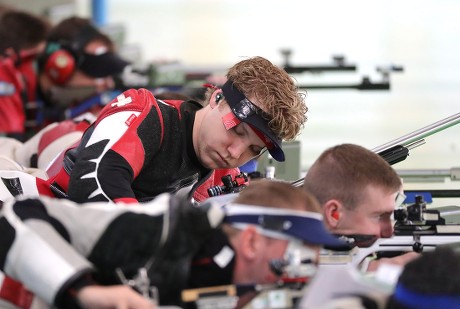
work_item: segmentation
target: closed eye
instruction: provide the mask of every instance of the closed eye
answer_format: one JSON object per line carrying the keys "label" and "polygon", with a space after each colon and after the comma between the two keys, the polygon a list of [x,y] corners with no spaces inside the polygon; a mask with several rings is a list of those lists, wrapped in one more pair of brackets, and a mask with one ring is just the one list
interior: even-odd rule
{"label": "closed eye", "polygon": [[[251,128],[247,125],[243,123],[241,123],[236,126],[232,128],[233,132],[238,136],[244,138],[250,138],[250,133]],[[266,148],[265,146],[255,145],[251,145],[249,148],[250,152],[251,152],[253,157],[257,157],[261,155],[265,152]]]}
{"label": "closed eye", "polygon": [[247,131],[246,131],[244,126],[241,124],[240,124],[236,125],[236,126],[232,128],[235,133],[239,136],[243,136],[247,135]]}
{"label": "closed eye", "polygon": [[381,221],[385,220],[389,220],[392,214],[393,213],[388,213],[387,212],[383,213],[377,214],[373,217],[377,220]]}
{"label": "closed eye", "polygon": [[266,147],[262,147],[255,145],[253,146],[251,146],[251,151],[257,156],[259,156],[263,154],[267,149]]}

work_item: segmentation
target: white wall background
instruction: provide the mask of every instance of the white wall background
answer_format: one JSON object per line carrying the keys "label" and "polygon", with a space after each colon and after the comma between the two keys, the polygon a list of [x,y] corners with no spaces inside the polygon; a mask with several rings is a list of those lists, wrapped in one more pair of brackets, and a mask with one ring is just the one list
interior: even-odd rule
{"label": "white wall background", "polygon": [[[345,56],[348,62],[358,65],[357,72],[347,73],[297,76],[299,82],[321,83],[336,81],[358,82],[363,75],[369,75],[374,82],[381,79],[375,67],[393,64],[404,66],[404,72],[391,74],[391,91],[325,90],[309,90],[307,102],[309,108],[307,125],[299,138],[302,142],[302,165],[305,170],[323,150],[338,143],[353,142],[371,149],[460,112],[460,0],[387,0],[383,1],[349,0],[298,1],[289,0],[109,0],[108,23],[124,23],[127,30],[126,42],[142,46],[143,60],[176,59],[187,65],[230,66],[244,56],[263,56],[278,64],[282,64],[281,48],[293,49],[292,64],[302,65],[330,63],[333,55],[340,54]],[[460,124],[428,137],[426,144],[411,151],[411,157],[393,166],[397,169],[449,169],[460,164]],[[452,186],[460,187],[458,182]]]}

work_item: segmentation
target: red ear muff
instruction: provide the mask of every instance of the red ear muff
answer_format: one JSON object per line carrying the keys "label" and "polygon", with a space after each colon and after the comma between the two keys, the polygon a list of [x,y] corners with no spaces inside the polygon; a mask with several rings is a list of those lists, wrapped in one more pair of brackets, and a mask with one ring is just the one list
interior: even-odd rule
{"label": "red ear muff", "polygon": [[68,51],[63,49],[59,49],[51,53],[45,63],[44,70],[48,77],[55,83],[61,85],[65,83],[70,78],[74,71],[76,66],[75,59],[72,54]]}

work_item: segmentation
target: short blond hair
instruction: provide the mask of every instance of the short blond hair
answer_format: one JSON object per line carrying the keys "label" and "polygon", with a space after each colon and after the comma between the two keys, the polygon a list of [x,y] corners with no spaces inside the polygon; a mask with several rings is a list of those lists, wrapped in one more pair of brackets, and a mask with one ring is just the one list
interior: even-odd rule
{"label": "short blond hair", "polygon": [[354,144],[344,143],[328,148],[319,156],[308,170],[304,180],[303,188],[314,194],[322,206],[331,199],[336,199],[343,203],[347,209],[354,210],[366,197],[366,192],[364,189],[370,186],[374,186],[383,190],[388,193],[393,193],[401,190],[402,184],[401,178],[388,162],[387,162],[378,154],[362,146]]}
{"label": "short blond hair", "polygon": [[288,182],[277,180],[261,179],[252,181],[251,184],[241,191],[234,201],[236,203],[273,208],[290,209],[304,211],[315,212],[320,213],[322,208],[314,195],[306,190],[293,186]]}

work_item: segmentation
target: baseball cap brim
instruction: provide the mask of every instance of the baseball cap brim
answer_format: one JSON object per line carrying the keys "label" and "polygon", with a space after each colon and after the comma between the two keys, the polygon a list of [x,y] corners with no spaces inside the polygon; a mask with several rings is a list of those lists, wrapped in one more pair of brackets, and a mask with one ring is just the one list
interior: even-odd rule
{"label": "baseball cap brim", "polygon": [[350,248],[349,244],[345,241],[330,233],[326,228],[323,222],[318,220],[311,220],[302,227],[302,231],[297,233],[297,237],[308,243],[322,245],[328,249],[343,250],[349,250]]}
{"label": "baseball cap brim", "polygon": [[129,63],[116,54],[112,52],[108,52],[99,55],[87,54],[84,55],[83,60],[79,68],[82,71],[86,74],[92,77],[99,78],[116,75],[122,73],[124,69]]}
{"label": "baseball cap brim", "polygon": [[347,242],[331,234],[326,228],[322,220],[322,216],[318,213],[283,209],[271,209],[264,207],[250,206],[242,204],[230,203],[224,206],[226,210],[226,215],[225,222],[236,225],[241,224],[251,224],[260,226],[264,230],[268,231],[274,235],[280,234],[298,239],[313,245],[321,245],[329,249],[336,250],[349,250],[351,246]]}
{"label": "baseball cap brim", "polygon": [[228,81],[223,85],[222,90],[223,94],[233,113],[237,119],[250,125],[251,127],[259,132],[258,136],[263,140],[271,156],[276,160],[280,162],[285,161],[285,156],[282,147],[282,141],[270,128],[268,124],[268,118],[262,110],[245,97],[245,95],[235,87],[231,81]]}

